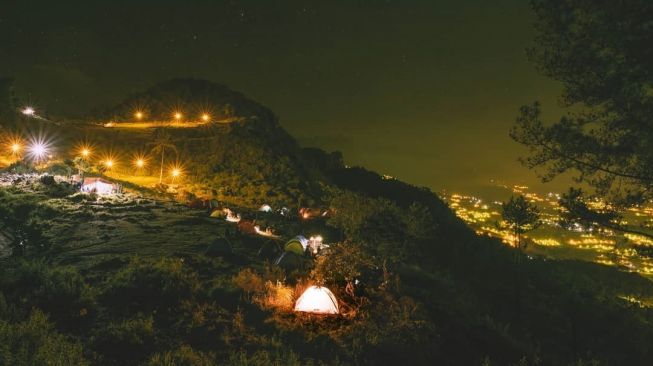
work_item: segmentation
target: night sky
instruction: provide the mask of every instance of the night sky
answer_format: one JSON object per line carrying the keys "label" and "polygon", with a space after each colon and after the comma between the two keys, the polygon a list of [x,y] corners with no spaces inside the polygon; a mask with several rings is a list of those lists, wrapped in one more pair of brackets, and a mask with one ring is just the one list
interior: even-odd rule
{"label": "night sky", "polygon": [[362,165],[416,184],[439,188],[464,188],[496,179],[532,184],[537,181],[535,175],[515,162],[522,149],[507,136],[520,105],[540,100],[553,118],[560,86],[540,75],[524,56],[534,36],[532,15],[527,0],[405,1],[279,1],[269,0],[247,1],[53,1],[1,0],[0,5],[0,75],[15,77],[17,94],[50,113],[79,114],[98,106],[108,106],[130,93],[174,77],[198,77],[225,84],[270,107],[280,118],[281,124],[304,145],[342,150],[349,165]]}

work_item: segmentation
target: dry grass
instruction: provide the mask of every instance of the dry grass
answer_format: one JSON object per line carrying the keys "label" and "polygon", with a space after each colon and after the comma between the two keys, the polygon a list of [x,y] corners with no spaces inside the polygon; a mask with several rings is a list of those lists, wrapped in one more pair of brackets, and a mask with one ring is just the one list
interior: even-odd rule
{"label": "dry grass", "polygon": [[294,289],[278,281],[274,284],[269,281],[265,283],[265,291],[259,299],[258,297],[258,301],[264,308],[273,309],[280,311],[292,311],[294,306]]}

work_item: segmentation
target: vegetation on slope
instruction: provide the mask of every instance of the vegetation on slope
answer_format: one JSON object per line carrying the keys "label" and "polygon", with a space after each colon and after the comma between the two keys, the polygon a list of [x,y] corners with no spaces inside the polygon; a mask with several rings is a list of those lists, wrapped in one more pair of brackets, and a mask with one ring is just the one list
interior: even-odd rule
{"label": "vegetation on slope", "polygon": [[[526,365],[646,365],[652,357],[653,284],[639,276],[592,264],[531,258],[490,238],[475,236],[434,193],[360,168],[345,168],[341,154],[302,149],[277,125],[272,115],[229,99],[236,113],[260,113],[261,118],[197,128],[165,128],[177,150],[169,149],[163,158],[183,161],[186,174],[182,187],[220,200],[226,205],[241,204],[242,216],[273,227],[283,240],[300,234],[324,233],[332,247],[321,255],[300,257],[294,267],[273,266],[284,241],[257,236],[209,215],[205,209],[192,209],[132,184],[132,193],[112,198],[77,193],[68,183],[28,175],[37,171],[25,162],[17,163],[0,176],[6,181],[0,190],[0,246],[12,253],[0,265],[0,363],[7,364],[182,365],[232,364],[236,365],[363,364]],[[83,137],[92,136],[95,144],[123,156],[122,162],[152,142],[154,131],[72,124],[59,134],[59,145],[70,147]],[[294,302],[310,284],[325,284],[338,297],[341,315],[334,317],[293,313]],[[309,203],[329,210],[330,216],[309,220],[246,209],[264,203],[296,209]],[[67,176],[78,168],[71,156],[63,157],[46,169]],[[175,81],[172,85],[207,85],[208,90],[224,90],[205,83]],[[164,87],[158,95],[184,94]],[[123,165],[124,176],[139,176]],[[158,167],[154,162],[149,174],[157,177]]]}
{"label": "vegetation on slope", "polygon": [[[77,193],[63,197],[42,181],[1,189],[2,221],[31,227],[29,240],[11,244],[22,249],[3,261],[1,272],[0,338],[5,339],[2,355],[15,364],[185,365],[238,364],[242,365],[293,364],[389,364],[393,363],[469,365],[606,364],[646,364],[650,358],[653,288],[649,280],[587,263],[541,261],[518,255],[494,239],[478,237],[462,225],[448,225],[455,220],[438,199],[405,205],[413,196],[427,194],[421,190],[356,168],[352,176],[367,174],[371,194],[333,187],[323,198],[336,214],[325,222],[344,237],[330,252],[314,261],[306,258],[304,267],[288,272],[270,264],[258,251],[269,240],[237,232],[229,223],[208,218],[205,212],[141,198],[122,200],[83,200]],[[305,287],[318,281],[332,289],[341,302],[342,316],[324,317],[293,313],[290,308]],[[320,228],[321,223],[297,221],[289,224],[284,236]],[[230,251],[204,254],[216,237],[225,237],[232,247]],[[69,359],[61,360],[63,349]]]}

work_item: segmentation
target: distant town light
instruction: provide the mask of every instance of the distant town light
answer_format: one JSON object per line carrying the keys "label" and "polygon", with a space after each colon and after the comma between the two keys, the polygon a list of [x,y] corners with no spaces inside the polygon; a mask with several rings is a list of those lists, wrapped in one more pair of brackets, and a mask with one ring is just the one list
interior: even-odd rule
{"label": "distant town light", "polygon": [[25,107],[22,111],[22,115],[23,114],[27,116],[33,116],[35,115],[35,111],[34,108],[27,106],[29,107]]}
{"label": "distant town light", "polygon": [[141,119],[143,118],[143,113],[140,111],[136,111],[134,115],[135,118],[140,120]]}
{"label": "distant town light", "polygon": [[174,114],[174,118],[177,120],[179,120],[184,116],[179,112],[175,112]]}
{"label": "distant town light", "polygon": [[201,117],[204,122],[209,121],[210,117],[208,114],[204,113]]}
{"label": "distant town light", "polygon": [[171,175],[174,177],[178,177],[181,173],[180,169],[176,168],[175,168],[171,171]]}

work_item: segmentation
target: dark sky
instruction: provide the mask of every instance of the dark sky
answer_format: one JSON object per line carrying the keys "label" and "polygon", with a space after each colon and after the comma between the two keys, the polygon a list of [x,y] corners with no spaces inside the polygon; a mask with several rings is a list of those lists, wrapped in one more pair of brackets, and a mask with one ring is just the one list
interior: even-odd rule
{"label": "dark sky", "polygon": [[0,0],[0,74],[15,77],[18,96],[29,98],[39,107],[55,113],[78,113],[117,101],[127,94],[172,77],[197,77],[223,83],[274,109],[284,127],[305,144],[341,150],[350,165],[361,165],[433,189],[464,187],[494,179],[533,184],[536,176],[515,162],[522,149],[506,136],[520,105],[540,100],[553,117],[560,86],[538,74],[524,54],[533,39],[532,16],[527,0],[402,1],[271,1],[115,1],[54,1]]}

